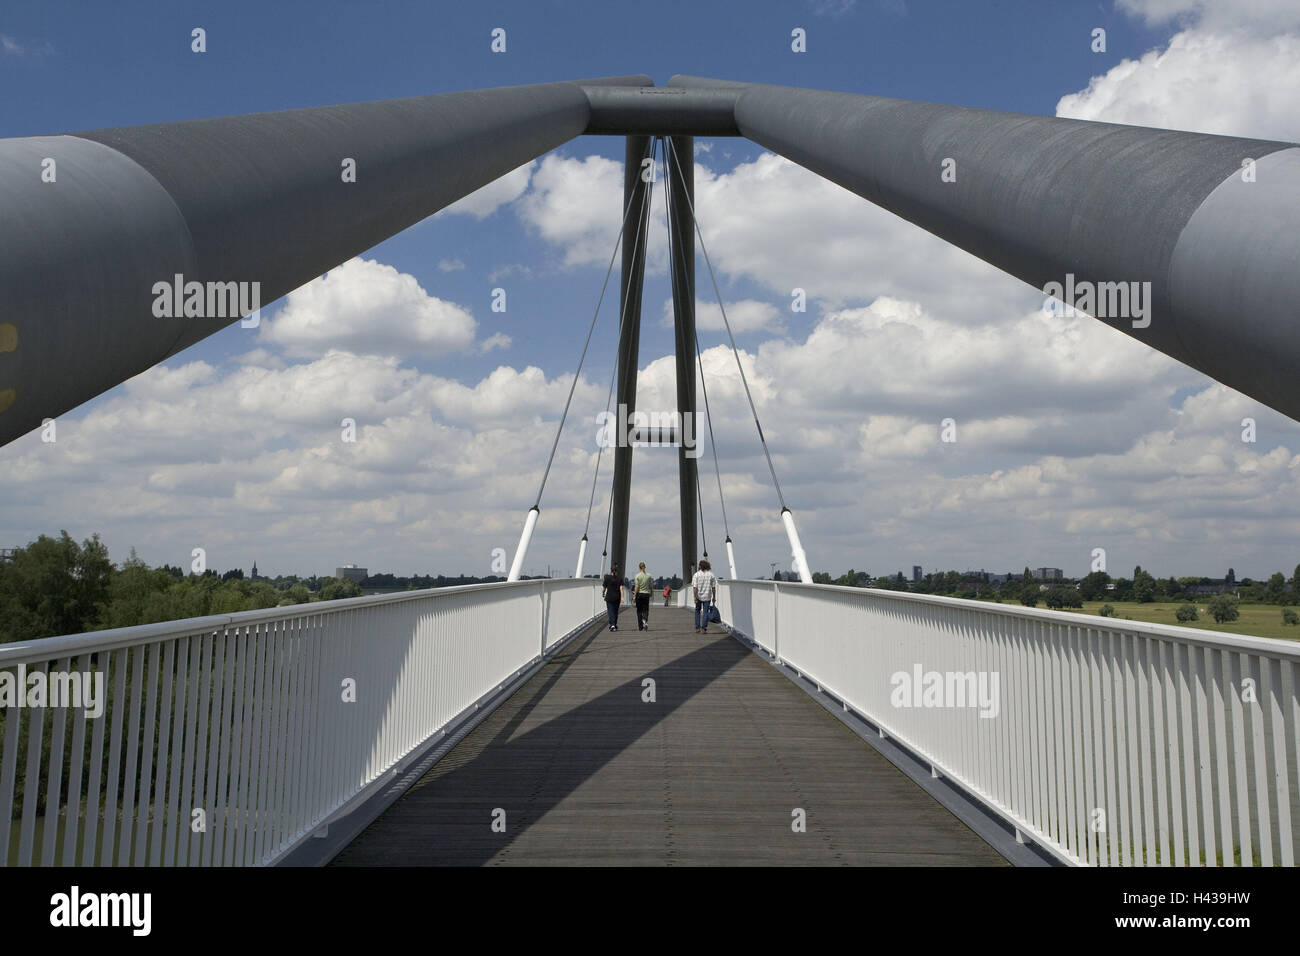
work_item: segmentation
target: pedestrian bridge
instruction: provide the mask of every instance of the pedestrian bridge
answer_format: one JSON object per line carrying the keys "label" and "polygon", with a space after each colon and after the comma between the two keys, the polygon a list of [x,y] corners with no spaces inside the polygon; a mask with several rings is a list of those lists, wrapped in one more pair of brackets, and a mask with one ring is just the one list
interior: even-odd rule
{"label": "pedestrian bridge", "polygon": [[[267,303],[581,134],[625,137],[623,220],[508,583],[352,599],[0,645],[0,689],[50,688],[0,708],[0,864],[213,865],[560,862],[1056,863],[1095,865],[1294,865],[1300,805],[1300,647],[1284,642],[910,594],[815,585],[759,421],[694,205],[693,137],[746,137],[1084,311],[1074,289],[1151,287],[1140,316],[1099,315],[1117,329],[1296,419],[1294,304],[1300,297],[1300,144],[1147,129],[686,76],[661,89],[640,74],[0,141],[1,247],[0,446],[231,324],[231,309],[204,306],[202,289],[252,289]],[[619,252],[618,353],[605,407],[636,409],[641,300],[656,181],[668,223],[677,400],[683,435],[697,408],[696,236],[772,481],[801,585],[739,580],[715,449],[713,454],[729,573],[719,592],[726,635],[693,633],[680,610],[657,609],[651,633],[601,631],[599,587],[581,576],[600,473],[599,451],[574,579],[519,581],[551,467]],[[600,567],[626,568],[631,442],[616,445]],[[682,577],[708,556],[695,458],[679,448]],[[152,306],[185,278],[184,324]],[[697,386],[714,443],[702,363]],[[58,161],[58,189],[37,173]]]}
{"label": "pedestrian bridge", "polygon": [[689,610],[651,606],[651,631],[608,630],[596,581],[573,579],[525,581],[362,597],[0,646],[0,668],[28,675],[104,674],[104,700],[0,710],[0,859],[12,865],[748,864],[1295,865],[1300,810],[1300,648],[1285,642],[906,593],[764,581],[723,581],[719,597],[726,630],[695,634]]}

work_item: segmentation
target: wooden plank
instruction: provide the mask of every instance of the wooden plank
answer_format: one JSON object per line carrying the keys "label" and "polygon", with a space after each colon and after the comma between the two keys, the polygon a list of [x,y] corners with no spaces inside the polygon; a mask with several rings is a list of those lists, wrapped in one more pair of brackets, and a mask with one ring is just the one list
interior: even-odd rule
{"label": "wooden plank", "polygon": [[[691,611],[653,607],[650,632],[598,630],[576,639],[449,753],[334,860],[334,865],[450,865],[562,864],[1005,865],[1005,860],[959,820],[789,681],[724,633],[693,634]],[[505,810],[506,833],[492,830],[493,810]],[[645,677],[655,680],[655,702],[643,701]],[[807,815],[804,833],[791,827],[796,808]]]}

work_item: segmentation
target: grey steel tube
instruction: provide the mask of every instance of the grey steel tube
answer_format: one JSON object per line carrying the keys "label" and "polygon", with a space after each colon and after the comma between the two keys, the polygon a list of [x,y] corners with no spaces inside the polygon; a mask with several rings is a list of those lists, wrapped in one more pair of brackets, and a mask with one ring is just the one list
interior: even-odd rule
{"label": "grey steel tube", "polygon": [[[1300,421],[1300,334],[1300,148],[1296,144],[1017,114],[857,95],[677,76],[669,87],[736,91],[735,120],[740,133],[1041,289],[1051,282],[1081,284],[1150,282],[1147,317],[1106,316],[1107,324]],[[944,181],[943,163],[954,160],[955,181]]]}
{"label": "grey steel tube", "polygon": [[[649,137],[636,135],[626,137],[623,210],[632,209],[622,241],[620,305],[622,310],[617,358],[617,403],[626,409],[627,420],[631,420],[635,410],[639,352],[639,335],[649,214],[647,199],[649,186],[642,178],[642,160],[651,156]],[[626,559],[629,514],[631,506],[630,488],[633,448],[621,441],[615,448],[615,463],[612,490],[612,528],[610,538],[610,563],[618,566],[623,577],[628,576]]]}
{"label": "grey steel tube", "polygon": [[[263,306],[535,157],[585,132],[591,117],[586,90],[606,85],[647,86],[649,77],[633,76],[503,88],[58,135],[0,140],[0,393],[0,445],[19,436],[239,319],[240,315],[155,316],[155,284],[164,282],[256,283]],[[344,160],[356,161],[355,182],[344,182]],[[53,182],[42,178],[52,160]]]}
{"label": "grey steel tube", "polygon": [[[673,136],[665,171],[670,187],[670,265],[674,321],[675,365],[677,405],[684,425],[689,415],[693,420],[696,409],[695,243],[691,210],[694,199],[694,139],[690,136]],[[684,446],[679,448],[679,489],[681,530],[682,578],[689,583],[690,570],[698,561],[697,497],[698,491],[697,460]],[[698,437],[700,431],[697,427],[692,433]]]}
{"label": "grey steel tube", "polygon": [[739,91],[733,89],[633,88],[625,86],[591,86],[585,87],[591,107],[591,117],[586,132],[590,134],[619,135],[637,134],[662,135],[670,134],[733,137],[739,136],[734,117],[734,103]]}

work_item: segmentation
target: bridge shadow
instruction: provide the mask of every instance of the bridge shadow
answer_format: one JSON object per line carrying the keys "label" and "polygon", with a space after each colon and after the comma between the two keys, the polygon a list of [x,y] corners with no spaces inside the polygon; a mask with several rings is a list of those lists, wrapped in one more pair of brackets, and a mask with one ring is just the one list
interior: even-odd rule
{"label": "bridge shadow", "polygon": [[[636,759],[627,759],[629,749],[748,656],[747,650],[724,634],[695,635],[686,632],[688,616],[680,613],[669,632],[596,632],[557,657],[451,751],[333,861],[332,865],[479,865],[508,856],[513,845],[559,804],[567,801],[575,813],[557,828],[557,839],[574,826],[594,830],[643,830],[644,841],[664,843],[664,802],[660,748],[640,747]],[[647,677],[653,680],[655,701],[645,701]]]}

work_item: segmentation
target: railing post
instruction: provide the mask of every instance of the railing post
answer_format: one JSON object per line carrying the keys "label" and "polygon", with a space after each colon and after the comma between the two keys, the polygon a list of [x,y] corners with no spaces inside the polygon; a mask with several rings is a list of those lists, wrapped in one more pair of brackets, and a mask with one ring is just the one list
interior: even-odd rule
{"label": "railing post", "polygon": [[774,581],[773,586],[773,659],[780,661],[778,635],[778,610],[779,584]]}
{"label": "railing post", "polygon": [[543,579],[540,592],[540,645],[539,656],[544,656],[546,651],[546,640],[547,636],[546,631],[547,618],[546,597],[546,591],[547,579]]}

